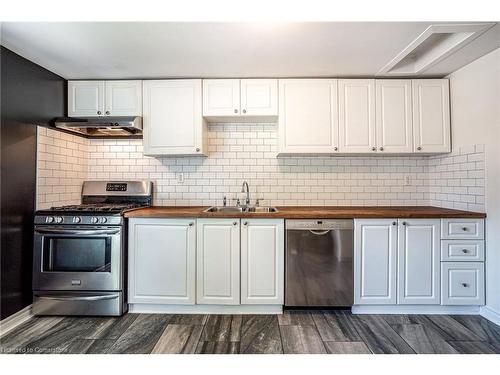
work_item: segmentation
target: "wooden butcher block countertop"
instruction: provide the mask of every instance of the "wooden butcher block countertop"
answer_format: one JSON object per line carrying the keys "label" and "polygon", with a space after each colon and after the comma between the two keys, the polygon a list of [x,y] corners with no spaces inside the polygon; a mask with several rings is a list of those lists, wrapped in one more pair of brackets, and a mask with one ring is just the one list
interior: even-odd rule
{"label": "wooden butcher block countertop", "polygon": [[232,212],[228,213],[213,212],[211,213],[203,212],[207,207],[194,206],[184,207],[168,207],[157,206],[139,209],[126,212],[124,216],[128,218],[178,218],[182,217],[203,218],[273,218],[296,219],[328,219],[351,218],[485,218],[486,214],[482,213],[426,206],[385,206],[373,207],[351,206],[309,207],[304,206],[300,207],[289,206],[277,207],[278,212],[274,213],[236,213]]}

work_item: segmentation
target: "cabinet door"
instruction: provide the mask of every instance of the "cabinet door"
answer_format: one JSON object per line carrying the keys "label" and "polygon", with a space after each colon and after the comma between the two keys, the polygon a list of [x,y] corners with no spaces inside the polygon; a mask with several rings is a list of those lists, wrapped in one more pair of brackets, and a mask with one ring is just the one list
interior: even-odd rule
{"label": "cabinet door", "polygon": [[449,94],[449,82],[445,79],[420,79],[418,80],[412,80],[413,94],[413,118],[414,140],[415,152],[433,153],[434,152],[451,152],[450,139],[450,117]]}
{"label": "cabinet door", "polygon": [[413,152],[412,114],[411,87],[411,80],[376,80],[376,141],[379,152],[390,153],[409,153]]}
{"label": "cabinet door", "polygon": [[442,272],[441,280],[442,300],[442,305],[484,305],[485,301],[485,296],[484,263],[480,262],[441,262]]}
{"label": "cabinet door", "polygon": [[68,81],[68,116],[73,117],[86,116],[84,117],[100,116],[104,115],[104,81]]}
{"label": "cabinet door", "polygon": [[142,116],[142,81],[138,80],[129,80],[125,81],[105,81],[105,115],[116,116]]}
{"label": "cabinet door", "polygon": [[399,220],[398,247],[398,304],[440,304],[440,219],[405,219]]}
{"label": "cabinet door", "polygon": [[129,253],[128,298],[130,303],[167,304],[186,304],[191,305],[195,303],[195,266],[196,236],[194,219],[129,219]]}
{"label": "cabinet door", "polygon": [[276,79],[242,79],[240,83],[241,87],[241,112],[242,116],[278,116],[278,85]]}
{"label": "cabinet door", "polygon": [[390,219],[367,219],[365,220],[355,220],[354,235],[354,255],[355,259],[354,280],[354,296],[355,304],[396,304],[396,271],[397,249],[397,221]]}
{"label": "cabinet door", "polygon": [[143,97],[144,103],[143,116],[144,155],[198,155],[203,153],[202,147],[203,123],[201,108],[201,80],[152,80],[143,82]]}
{"label": "cabinet door", "polygon": [[215,304],[236,305],[240,304],[240,219],[198,219],[197,224],[197,304]]}
{"label": "cabinet door", "polygon": [[375,126],[375,80],[371,79],[350,79],[346,80],[339,80],[339,146],[340,152],[353,153],[364,153],[376,151]]}
{"label": "cabinet door", "polygon": [[279,153],[334,153],[338,151],[338,125],[337,102],[337,80],[321,79],[285,79],[279,81]]}
{"label": "cabinet door", "polygon": [[241,240],[241,304],[265,304],[282,305],[284,301],[284,221],[280,219],[242,219]]}
{"label": "cabinet door", "polygon": [[203,116],[240,116],[240,79],[209,79],[207,80],[203,80]]}

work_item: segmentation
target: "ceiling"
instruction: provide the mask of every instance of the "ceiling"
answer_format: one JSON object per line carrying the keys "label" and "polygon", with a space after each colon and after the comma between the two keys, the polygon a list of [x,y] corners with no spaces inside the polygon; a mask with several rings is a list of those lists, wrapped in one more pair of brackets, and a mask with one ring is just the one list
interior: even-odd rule
{"label": "ceiling", "polygon": [[[110,22],[96,22],[39,23],[9,22],[1,24],[1,42],[5,47],[67,79],[105,79],[199,77],[359,77],[374,76],[432,24],[437,22],[384,22],[256,23]],[[439,77],[447,75],[500,46],[500,24],[496,24],[471,42],[417,76]]]}

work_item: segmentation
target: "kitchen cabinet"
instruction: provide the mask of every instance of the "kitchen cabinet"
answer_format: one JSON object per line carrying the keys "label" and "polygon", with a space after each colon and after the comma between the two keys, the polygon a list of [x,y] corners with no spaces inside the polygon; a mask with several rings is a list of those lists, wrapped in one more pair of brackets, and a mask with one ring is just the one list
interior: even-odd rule
{"label": "kitchen cabinet", "polygon": [[375,108],[375,79],[343,79],[338,82],[339,92],[338,96],[339,104],[339,150],[343,153],[368,153],[377,151],[376,143]]}
{"label": "kitchen cabinet", "polygon": [[172,304],[193,305],[195,301],[195,276],[196,240],[195,219],[158,219],[138,218],[129,220],[128,275],[128,303],[165,304]]}
{"label": "kitchen cabinet", "polygon": [[68,117],[81,117],[104,116],[105,86],[104,81],[68,81]]}
{"label": "kitchen cabinet", "polygon": [[363,219],[354,221],[354,254],[355,262],[354,271],[355,275],[354,286],[354,304],[396,304],[397,300],[396,291],[397,285],[396,281],[397,241],[397,221],[389,219]]}
{"label": "kitchen cabinet", "polygon": [[196,300],[197,304],[213,304],[236,305],[240,304],[240,219],[210,219],[197,219],[197,296]]}
{"label": "kitchen cabinet", "polygon": [[284,220],[280,219],[242,219],[241,234],[241,304],[263,304],[282,305],[284,302]]}
{"label": "kitchen cabinet", "polygon": [[416,80],[412,80],[413,98],[413,120],[414,142],[414,151],[418,153],[442,153],[451,151],[450,126],[449,81],[445,79],[420,79]]}
{"label": "kitchen cabinet", "polygon": [[376,142],[377,152],[390,153],[411,153],[413,149],[412,103],[411,96],[411,80],[375,80],[376,102]]}
{"label": "kitchen cabinet", "polygon": [[257,117],[264,117],[260,120],[274,120],[278,113],[277,83],[276,79],[208,79],[203,81],[203,116],[210,120],[221,121],[247,121]]}
{"label": "kitchen cabinet", "polygon": [[398,304],[440,304],[440,219],[401,219],[398,224]]}
{"label": "kitchen cabinet", "polygon": [[281,79],[279,83],[279,154],[331,154],[339,151],[338,134],[337,89],[337,80],[331,79]]}
{"label": "kitchen cabinet", "polygon": [[138,80],[126,80],[124,81],[68,81],[68,117],[121,116],[142,116],[142,81]]}
{"label": "kitchen cabinet", "polygon": [[206,125],[202,117],[201,80],[197,79],[187,80],[151,80],[143,82],[143,146],[145,155],[205,155],[206,149]]}
{"label": "kitchen cabinet", "polygon": [[127,80],[123,81],[105,81],[105,115],[116,116],[142,116],[142,81],[138,80]]}

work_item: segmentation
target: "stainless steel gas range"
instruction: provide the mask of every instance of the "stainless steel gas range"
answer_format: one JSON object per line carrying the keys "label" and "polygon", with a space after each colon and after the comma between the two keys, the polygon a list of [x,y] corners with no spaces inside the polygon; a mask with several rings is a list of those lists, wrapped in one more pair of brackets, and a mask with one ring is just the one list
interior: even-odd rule
{"label": "stainless steel gas range", "polygon": [[35,223],[33,271],[33,301],[32,310],[35,315],[102,315],[119,316],[127,311],[126,290],[127,241],[125,220],[121,214],[125,211],[151,205],[152,195],[152,183],[148,181],[85,181],[82,190],[82,205],[56,207],[35,213]]}

